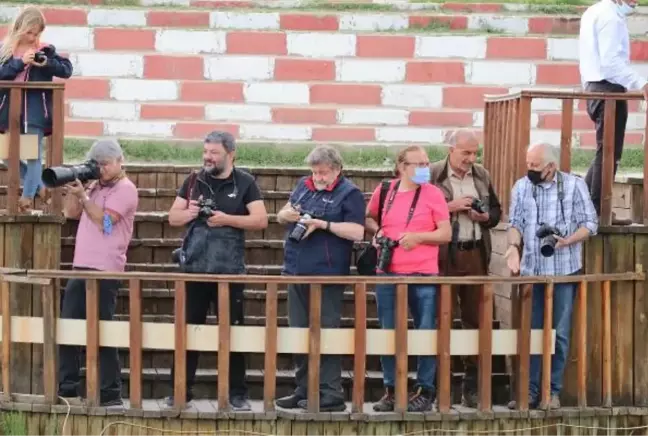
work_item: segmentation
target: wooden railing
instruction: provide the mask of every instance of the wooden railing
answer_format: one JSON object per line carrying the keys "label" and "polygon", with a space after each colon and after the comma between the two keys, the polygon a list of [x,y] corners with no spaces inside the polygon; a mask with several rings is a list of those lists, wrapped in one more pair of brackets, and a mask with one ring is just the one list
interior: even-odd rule
{"label": "wooden railing", "polygon": [[[7,155],[1,158],[7,158],[8,172],[7,212],[11,215],[18,213],[18,201],[20,194],[20,171],[19,162],[21,158],[21,115],[24,104],[24,90],[33,90],[52,91],[52,129],[46,149],[43,162],[44,166],[58,166],[63,164],[64,127],[65,112],[64,95],[65,84],[61,83],[45,82],[24,82],[0,81],[0,89],[9,89],[9,96],[7,104],[9,104],[8,131],[8,146]],[[52,201],[51,212],[58,215],[62,210],[62,198],[61,190],[52,190],[51,195]]]}
{"label": "wooden railing", "polygon": [[[599,93],[561,90],[523,90],[519,92],[503,95],[485,95],[484,165],[490,171],[494,186],[503,208],[504,215],[508,215],[508,207],[510,203],[510,188],[516,180],[526,173],[525,154],[530,143],[531,119],[531,105],[533,99],[556,99],[562,101],[560,156],[560,169],[567,172],[571,171],[571,154],[573,127],[574,99],[605,99],[601,193],[601,225],[612,225],[612,190],[614,179],[614,146],[616,101],[621,100],[643,100],[643,95],[638,93]],[[644,197],[643,224],[648,226],[648,178],[644,177],[643,193]],[[647,120],[644,135],[644,150],[648,156],[648,122]],[[644,159],[644,175],[648,173],[648,159]],[[594,133],[594,123],[591,129]]]}
{"label": "wooden railing", "polygon": [[[264,411],[274,411],[277,365],[277,353],[308,354],[308,408],[310,412],[319,412],[319,371],[321,354],[354,355],[354,374],[365,374],[366,355],[396,355],[396,412],[404,412],[407,405],[407,355],[438,356],[437,391],[439,413],[449,413],[451,402],[450,381],[451,377],[450,360],[453,355],[477,355],[479,363],[479,410],[491,411],[491,361],[493,355],[517,355],[517,403],[520,410],[528,410],[529,355],[542,354],[544,371],[541,386],[542,398],[548,401],[550,393],[549,369],[554,348],[554,331],[552,327],[553,284],[570,281],[579,283],[574,325],[578,332],[577,348],[578,362],[578,405],[586,406],[587,364],[586,358],[587,282],[602,282],[603,366],[603,405],[611,405],[611,354],[610,281],[644,281],[644,273],[603,274],[562,277],[464,277],[460,278],[436,277],[341,277],[229,276],[133,272],[108,274],[99,272],[50,270],[3,270],[0,276],[2,312],[1,332],[2,348],[2,380],[4,401],[11,401],[11,343],[43,344],[43,372],[45,401],[57,403],[57,345],[86,346],[86,385],[88,406],[99,406],[99,387],[98,354],[100,346],[126,348],[130,351],[130,403],[132,408],[142,408],[142,349],[174,350],[175,364],[174,395],[176,408],[185,407],[186,389],[185,355],[187,350],[218,352],[218,408],[223,411],[229,410],[229,352],[265,353],[264,390]],[[265,326],[230,326],[229,283],[265,283],[267,292]],[[321,294],[323,284],[345,284],[355,287],[355,328],[321,329]],[[278,284],[310,283],[310,328],[277,327],[277,294]],[[439,284],[437,330],[408,330],[407,287],[409,283]],[[187,326],[185,313],[187,281],[213,282],[218,294],[218,325]],[[175,291],[175,316],[173,324],[142,322],[142,280],[174,282]],[[451,284],[481,284],[480,322],[478,330],[452,330],[451,325]],[[397,285],[395,330],[367,329],[367,284],[392,283]],[[130,321],[99,321],[99,279],[128,280],[130,292]],[[497,283],[520,284],[520,326],[516,329],[493,330],[493,286]],[[87,320],[58,319],[57,315],[59,279],[80,278],[87,279]],[[29,283],[42,286],[42,317],[18,316],[10,314],[11,284]],[[534,283],[547,283],[544,326],[543,330],[531,330],[532,287]],[[352,412],[363,413],[365,377],[357,376],[353,378]]]}

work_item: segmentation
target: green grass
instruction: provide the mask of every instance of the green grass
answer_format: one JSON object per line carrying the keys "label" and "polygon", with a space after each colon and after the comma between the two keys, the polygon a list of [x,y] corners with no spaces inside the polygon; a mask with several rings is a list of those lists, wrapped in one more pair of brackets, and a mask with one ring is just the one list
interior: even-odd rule
{"label": "green grass", "polygon": [[[120,140],[127,161],[131,163],[166,164],[188,164],[199,165],[202,160],[202,143],[185,143],[139,140]],[[304,160],[314,145],[308,144],[283,145],[270,143],[262,144],[239,143],[237,151],[237,164],[242,166],[263,167],[305,167]],[[389,169],[393,167],[398,147],[375,146],[361,147],[339,146],[346,168],[376,168]],[[68,138],[65,143],[65,163],[82,162],[91,144],[90,140]],[[629,147],[625,150],[620,166],[620,172],[642,172],[644,155],[643,149]],[[581,171],[588,168],[594,154],[593,150],[572,149],[572,166],[574,170]],[[447,148],[442,145],[426,147],[430,160],[434,161],[442,159],[446,156]],[[477,159],[482,160],[482,149]]]}

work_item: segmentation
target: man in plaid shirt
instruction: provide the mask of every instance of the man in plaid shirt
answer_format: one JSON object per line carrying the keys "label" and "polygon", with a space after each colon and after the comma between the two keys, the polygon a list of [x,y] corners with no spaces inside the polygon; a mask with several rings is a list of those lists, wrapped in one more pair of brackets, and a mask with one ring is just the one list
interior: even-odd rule
{"label": "man in plaid shirt", "polygon": [[[582,241],[595,234],[598,229],[598,217],[585,182],[582,178],[558,170],[556,149],[550,145],[542,143],[529,147],[526,158],[528,175],[518,180],[512,188],[509,215],[510,226],[508,234],[509,247],[505,255],[509,269],[514,275],[519,272],[521,276],[564,276],[582,273]],[[559,396],[566,360],[568,355],[573,303],[576,287],[575,283],[554,283],[553,316],[553,327],[556,331],[556,349],[551,361],[551,403],[539,407],[546,408],[560,408]],[[529,406],[535,409],[539,406],[540,388],[541,356],[531,356],[530,373]],[[535,284],[532,293],[532,329],[542,329],[544,315],[544,284]],[[547,234],[556,231],[553,236],[546,238],[538,232]],[[555,242],[553,250],[546,242]],[[517,406],[512,401],[508,406],[513,409]]]}

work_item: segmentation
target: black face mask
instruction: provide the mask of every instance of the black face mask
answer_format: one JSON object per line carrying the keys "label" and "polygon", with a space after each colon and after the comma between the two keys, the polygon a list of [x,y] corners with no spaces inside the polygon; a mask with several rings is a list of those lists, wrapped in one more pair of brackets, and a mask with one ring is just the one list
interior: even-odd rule
{"label": "black face mask", "polygon": [[529,170],[528,169],[527,176],[533,185],[537,185],[543,181],[542,172],[543,171]]}

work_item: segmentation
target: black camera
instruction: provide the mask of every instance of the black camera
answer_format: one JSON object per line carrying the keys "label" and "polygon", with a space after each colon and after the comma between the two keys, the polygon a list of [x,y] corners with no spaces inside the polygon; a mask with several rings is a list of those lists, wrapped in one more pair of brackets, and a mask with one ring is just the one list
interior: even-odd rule
{"label": "black camera", "polygon": [[213,212],[217,210],[217,207],[215,203],[212,199],[199,199],[198,204],[199,209],[198,216],[200,218],[207,219],[212,216]]}
{"label": "black camera", "polygon": [[485,208],[483,203],[480,199],[476,198],[474,198],[471,204],[471,209],[478,213],[485,213]]}
{"label": "black camera", "polygon": [[40,64],[44,62],[50,57],[51,57],[54,51],[54,50],[53,46],[45,46],[39,51],[34,54],[34,60],[35,62]]}
{"label": "black camera", "polygon": [[46,187],[51,188],[59,187],[72,182],[77,179],[82,183],[92,180],[96,180],[100,178],[100,167],[97,161],[93,160],[89,160],[86,162],[75,166],[63,167],[65,166],[45,168],[42,173],[42,180]]}
{"label": "black camera", "polygon": [[293,229],[289,236],[289,239],[295,242],[300,242],[303,238],[307,230],[307,226],[303,222],[307,220],[312,219],[312,214],[305,212],[300,214],[300,218]]}
{"label": "black camera", "polygon": [[562,237],[561,233],[554,227],[550,226],[546,224],[542,224],[536,233],[536,237],[541,239],[540,249],[541,253],[544,257],[549,257],[554,255],[555,250],[555,246],[557,242],[556,236]]}
{"label": "black camera", "polygon": [[398,246],[399,242],[384,236],[379,236],[381,237],[376,238],[376,242],[379,246],[380,252],[377,263],[377,268],[386,273],[389,267],[390,267],[393,255],[394,248]]}

